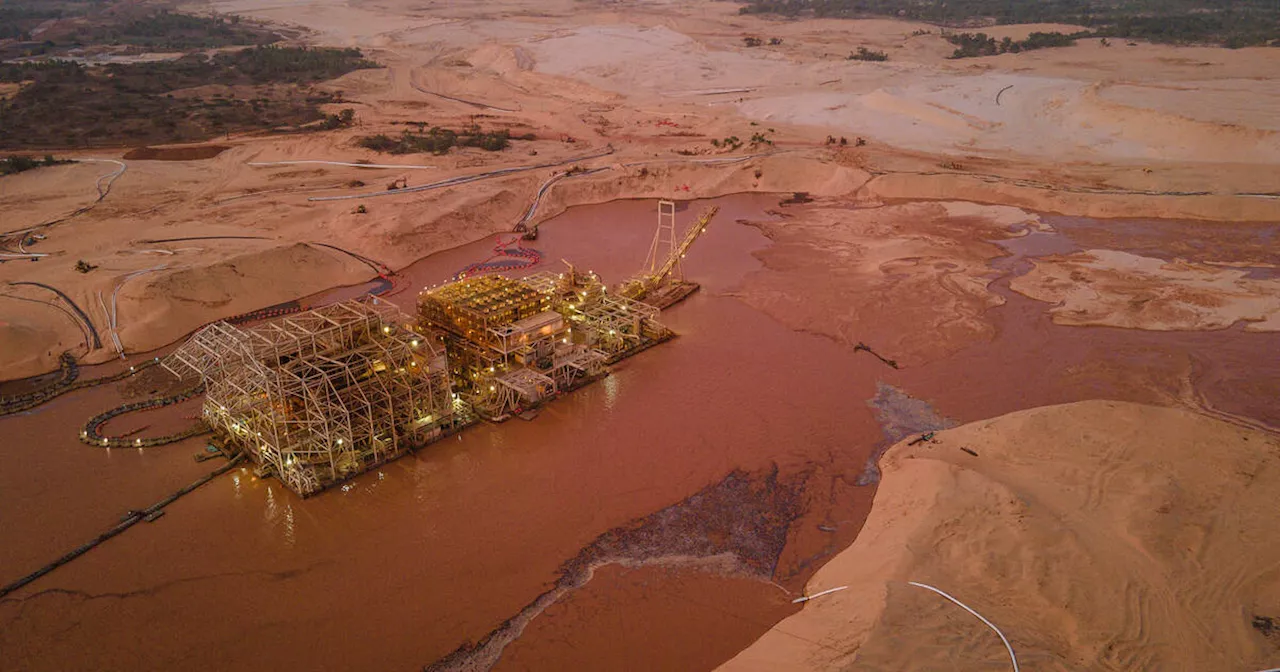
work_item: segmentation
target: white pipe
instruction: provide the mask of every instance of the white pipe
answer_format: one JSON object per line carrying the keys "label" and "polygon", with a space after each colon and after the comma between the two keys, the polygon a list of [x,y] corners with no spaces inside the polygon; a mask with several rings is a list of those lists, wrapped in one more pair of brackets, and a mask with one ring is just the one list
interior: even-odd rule
{"label": "white pipe", "polygon": [[[112,295],[111,312],[109,316],[113,339],[120,351],[121,356],[123,356],[123,348],[118,336],[118,293],[125,283],[131,279],[138,276],[167,268],[169,264],[163,264],[157,266],[132,272],[124,276],[114,288]],[[101,293],[99,297],[101,300]]]}
{"label": "white pipe", "polygon": [[19,259],[37,259],[49,256],[47,253],[30,253],[22,254],[0,253],[0,259],[10,259],[14,260]]}
{"label": "white pipe", "polygon": [[792,604],[805,602],[824,595],[844,590],[849,587],[846,585],[822,591],[810,596],[803,596],[793,600]]}
{"label": "white pipe", "polygon": [[[99,201],[105,198],[115,180],[119,177],[127,170],[127,166],[124,162],[113,159],[83,158],[72,158],[71,161],[82,162],[111,163],[115,164],[120,167],[113,172],[100,176],[95,183],[95,187],[99,193]],[[108,180],[104,188],[103,184],[103,180]]]}
{"label": "white pipe", "polygon": [[355,163],[317,160],[295,160],[293,161],[249,162],[246,165],[258,167],[284,165],[314,164],[331,165],[362,168],[381,169],[433,169],[437,166],[421,165],[381,164]]}
{"label": "white pipe", "polygon": [[938,594],[964,609],[971,614],[978,618],[989,627],[998,635],[1004,644],[1010,656],[1014,672],[1019,672],[1019,667],[1013,650],[1010,643],[1002,632],[997,627],[984,617],[974,610],[950,595],[935,587],[925,584],[912,581],[908,581],[908,584],[929,590]]}
{"label": "white pipe", "polygon": [[107,329],[112,342],[116,348],[120,357],[124,358],[123,348],[112,327],[112,321],[111,314],[106,305],[101,291],[97,291],[97,297],[106,321]]}

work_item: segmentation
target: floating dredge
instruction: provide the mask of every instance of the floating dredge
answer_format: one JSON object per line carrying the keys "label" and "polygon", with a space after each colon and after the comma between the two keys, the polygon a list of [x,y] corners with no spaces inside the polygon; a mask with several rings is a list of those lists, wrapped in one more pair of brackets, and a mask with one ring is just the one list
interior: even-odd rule
{"label": "floating dredge", "polygon": [[607,375],[608,365],[675,336],[658,318],[660,309],[688,296],[698,285],[685,281],[679,263],[718,210],[709,207],[681,238],[675,232],[675,203],[663,200],[659,206],[659,225],[642,274],[608,289],[594,273],[581,273],[569,265],[565,273],[542,272],[518,280],[498,275],[472,275],[420,293],[416,320],[377,298],[347,301],[241,328],[223,321],[204,327],[160,363],[165,369],[183,379],[202,381],[206,387],[202,418],[223,450],[248,454],[261,476],[272,475],[304,497],[482,420],[497,421],[531,412],[558,396]]}

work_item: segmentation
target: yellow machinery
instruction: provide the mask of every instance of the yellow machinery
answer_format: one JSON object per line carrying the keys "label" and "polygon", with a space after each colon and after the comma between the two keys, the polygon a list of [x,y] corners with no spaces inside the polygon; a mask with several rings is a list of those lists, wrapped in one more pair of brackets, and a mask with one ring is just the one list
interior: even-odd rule
{"label": "yellow machinery", "polygon": [[[659,201],[658,227],[649,252],[645,271],[622,284],[614,292],[632,300],[643,300],[659,307],[665,307],[684,298],[697,289],[697,284],[684,281],[681,262],[688,250],[706,229],[711,220],[718,213],[718,206],[711,206],[703,212],[678,242],[675,236],[675,204],[670,201]],[[665,252],[665,259],[661,256]]]}

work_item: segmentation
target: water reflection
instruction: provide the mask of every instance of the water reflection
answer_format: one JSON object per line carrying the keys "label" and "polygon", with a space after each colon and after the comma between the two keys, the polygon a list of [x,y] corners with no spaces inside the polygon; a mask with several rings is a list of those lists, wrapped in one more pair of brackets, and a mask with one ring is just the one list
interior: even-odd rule
{"label": "water reflection", "polygon": [[267,525],[267,529],[283,540],[287,548],[296,545],[295,518],[293,508],[294,495],[284,490],[278,502],[272,485],[267,485],[263,513],[263,520]]}
{"label": "water reflection", "polygon": [[604,409],[606,413],[612,413],[620,395],[619,390],[620,384],[619,382],[620,376],[616,375],[611,375],[604,379],[602,385],[604,392]]}
{"label": "water reflection", "polygon": [[291,501],[286,500],[283,521],[283,534],[286,546],[292,547],[296,544],[294,513]]}

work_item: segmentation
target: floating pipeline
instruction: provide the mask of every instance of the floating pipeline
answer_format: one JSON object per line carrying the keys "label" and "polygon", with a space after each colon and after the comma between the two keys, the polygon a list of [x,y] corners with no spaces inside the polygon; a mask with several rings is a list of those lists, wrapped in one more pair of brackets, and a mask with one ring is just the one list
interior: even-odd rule
{"label": "floating pipeline", "polygon": [[[239,325],[286,315],[307,310],[308,306],[303,305],[300,301],[294,300],[226,318],[221,320],[234,325]],[[379,296],[392,292],[396,289],[398,276],[379,272],[376,282],[377,284],[366,293],[369,296]]]}
{"label": "floating pipeline", "polygon": [[159,502],[139,511],[129,511],[119,523],[88,542],[74,549],[41,568],[11,583],[0,588],[0,599],[79,557],[100,544],[118,535],[141,521],[153,521],[163,514],[163,509],[173,502],[234,468],[246,457],[242,453],[235,456],[226,464],[194,482],[180,489]]}
{"label": "floating pipeline", "polygon": [[162,407],[183,402],[205,392],[205,385],[203,381],[170,396],[124,404],[93,417],[85,424],[80,433],[80,440],[89,445],[101,447],[147,447],[158,446],[176,442],[212,431],[201,422],[181,432],[159,437],[143,438],[107,437],[100,432],[101,427],[110,420],[126,413]]}
{"label": "floating pipeline", "polygon": [[303,310],[303,306],[299,302],[295,300],[248,312],[227,318],[221,320],[234,325],[239,325],[259,320],[282,316]]}
{"label": "floating pipeline", "polygon": [[10,406],[14,407],[31,402],[41,403],[51,395],[54,391],[67,387],[76,380],[79,374],[79,370],[74,356],[65,351],[60,357],[60,367],[58,379],[46,386],[20,395],[0,396],[0,414],[5,414]]}
{"label": "floating pipeline", "polygon": [[78,368],[72,356],[67,352],[62,357],[62,374],[57,381],[48,386],[32,392],[12,397],[0,398],[0,416],[26,411],[49,401],[58,396],[72,391],[96,386],[121,380],[159,363],[158,359],[147,360],[118,373],[98,378],[86,380],[78,380]]}
{"label": "floating pipeline", "polygon": [[489,273],[517,270],[532,267],[541,261],[542,256],[539,250],[523,247],[522,235],[515,235],[506,240],[502,235],[497,237],[497,243],[492,250],[493,254],[487,260],[467,266],[454,275],[453,280],[459,280],[478,275]]}

